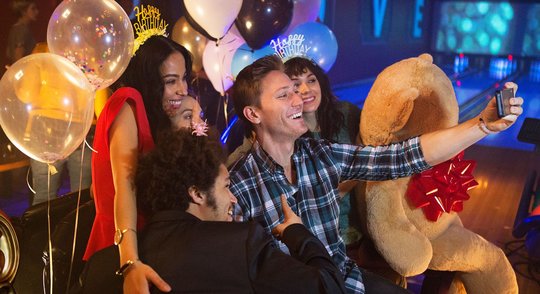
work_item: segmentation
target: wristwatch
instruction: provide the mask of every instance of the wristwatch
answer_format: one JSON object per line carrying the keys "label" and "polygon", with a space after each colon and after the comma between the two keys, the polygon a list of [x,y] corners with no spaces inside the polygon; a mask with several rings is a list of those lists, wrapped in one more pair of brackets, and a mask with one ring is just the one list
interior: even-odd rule
{"label": "wristwatch", "polygon": [[134,231],[132,232],[136,233],[136,230],[129,228],[125,228],[127,229],[118,229],[115,231],[114,238],[114,243],[115,245],[119,245],[122,241],[125,233],[129,231]]}

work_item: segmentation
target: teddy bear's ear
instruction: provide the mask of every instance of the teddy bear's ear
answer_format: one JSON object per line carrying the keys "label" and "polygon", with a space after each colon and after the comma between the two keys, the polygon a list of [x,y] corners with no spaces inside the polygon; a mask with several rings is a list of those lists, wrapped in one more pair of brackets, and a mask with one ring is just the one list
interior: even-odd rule
{"label": "teddy bear's ear", "polygon": [[408,122],[414,109],[414,101],[419,97],[419,93],[418,89],[414,87],[397,90],[382,96],[373,96],[381,93],[372,89],[365,102],[360,121],[360,131],[357,139],[357,143],[367,145],[385,145],[395,141],[398,138],[396,134],[400,132]]}
{"label": "teddy bear's ear", "polygon": [[426,53],[419,55],[419,57],[417,57],[428,62],[431,64],[433,63],[433,58],[430,54]]}

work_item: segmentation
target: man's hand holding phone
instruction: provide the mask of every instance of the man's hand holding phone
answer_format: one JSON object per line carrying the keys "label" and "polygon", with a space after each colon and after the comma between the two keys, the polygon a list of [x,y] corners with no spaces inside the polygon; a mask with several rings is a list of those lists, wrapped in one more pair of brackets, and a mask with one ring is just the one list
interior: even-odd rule
{"label": "man's hand holding phone", "polygon": [[514,97],[517,92],[517,85],[512,82],[506,82],[503,90],[497,92],[495,98],[494,96],[480,115],[480,118],[489,132],[494,133],[502,131],[511,126],[516,120],[518,116],[522,114],[523,110],[522,106],[523,102],[523,98],[519,97]]}

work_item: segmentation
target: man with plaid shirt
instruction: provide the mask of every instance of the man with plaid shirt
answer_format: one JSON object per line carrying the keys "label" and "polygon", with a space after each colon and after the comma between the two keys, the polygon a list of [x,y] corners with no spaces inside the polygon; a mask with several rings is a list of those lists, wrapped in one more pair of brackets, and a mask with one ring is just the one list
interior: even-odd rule
{"label": "man with plaid shirt", "polygon": [[[230,169],[231,192],[238,198],[238,204],[235,208],[235,220],[242,221],[253,219],[262,224],[268,232],[283,220],[280,195],[284,193],[290,206],[303,222],[322,242],[343,273],[347,290],[352,293],[376,292],[381,293],[408,293],[407,291],[377,276],[362,270],[346,256],[344,243],[338,232],[339,203],[338,183],[345,180],[385,180],[408,176],[426,170],[431,166],[449,159],[460,151],[486,136],[485,127],[490,131],[500,131],[508,128],[522,111],[522,98],[512,100],[514,117],[498,119],[493,99],[479,117],[441,132],[427,134],[392,145],[375,147],[332,144],[326,141],[299,137],[308,130],[302,118],[303,102],[294,88],[294,84],[283,71],[283,65],[280,59],[273,55],[260,59],[240,72],[234,84],[233,93],[234,106],[239,116],[256,133],[256,141],[250,151]],[[285,252],[287,248],[275,239],[277,245]],[[454,144],[438,144],[447,141],[451,137]],[[506,87],[517,87],[512,83],[508,83]]]}

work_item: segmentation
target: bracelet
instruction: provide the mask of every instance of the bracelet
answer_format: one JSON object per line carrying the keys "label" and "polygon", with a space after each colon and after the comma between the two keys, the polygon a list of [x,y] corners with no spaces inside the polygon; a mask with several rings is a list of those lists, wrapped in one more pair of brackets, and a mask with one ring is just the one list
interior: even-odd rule
{"label": "bracelet", "polygon": [[486,124],[482,117],[479,118],[478,126],[481,131],[487,135],[498,133],[499,132],[493,131],[487,128]]}
{"label": "bracelet", "polygon": [[114,244],[118,246],[122,241],[125,233],[129,231],[133,231],[135,234],[137,233],[135,229],[129,228],[125,228],[127,229],[118,229],[115,231],[114,240]]}
{"label": "bracelet", "polygon": [[116,270],[115,274],[118,276],[123,276],[133,264],[137,261],[139,261],[139,259],[138,259],[134,261],[132,260],[128,260],[117,270]]}

